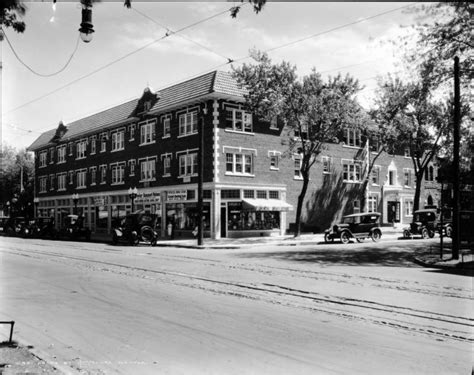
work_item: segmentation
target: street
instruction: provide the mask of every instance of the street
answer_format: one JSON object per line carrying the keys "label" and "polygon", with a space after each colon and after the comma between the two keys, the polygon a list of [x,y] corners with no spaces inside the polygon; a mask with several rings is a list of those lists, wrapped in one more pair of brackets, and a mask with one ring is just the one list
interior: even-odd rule
{"label": "street", "polygon": [[[419,267],[412,262],[413,253],[427,250],[435,240],[385,240],[378,243],[320,244],[256,246],[234,250],[203,250],[140,246],[132,247],[95,243],[37,240],[2,237],[0,241],[0,320],[15,320],[14,339],[25,345],[32,345],[42,358],[65,372],[85,374],[441,374],[469,374],[472,369],[472,278]],[[2,342],[7,331],[1,326]]]}

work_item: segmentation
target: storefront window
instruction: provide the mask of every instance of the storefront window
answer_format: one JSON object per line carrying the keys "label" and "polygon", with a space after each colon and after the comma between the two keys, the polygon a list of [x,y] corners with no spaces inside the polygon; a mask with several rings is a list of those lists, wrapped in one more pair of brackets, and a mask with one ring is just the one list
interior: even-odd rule
{"label": "storefront window", "polygon": [[[183,203],[167,204],[166,208],[167,214],[167,225],[171,224],[174,230],[195,230],[198,225],[198,219],[199,217],[198,212],[197,203],[191,202],[193,203]],[[206,202],[203,205],[203,210],[204,230],[210,230],[210,203]]]}
{"label": "storefront window", "polygon": [[252,211],[242,210],[242,202],[228,202],[228,230],[265,230],[280,229],[280,213],[277,211]]}

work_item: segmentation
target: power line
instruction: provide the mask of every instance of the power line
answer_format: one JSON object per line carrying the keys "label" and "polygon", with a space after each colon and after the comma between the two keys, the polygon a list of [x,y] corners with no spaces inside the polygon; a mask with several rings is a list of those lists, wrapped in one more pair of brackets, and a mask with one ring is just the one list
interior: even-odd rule
{"label": "power line", "polygon": [[1,28],[3,34],[14,55],[21,64],[34,74],[39,76],[42,77],[51,77],[59,74],[65,70],[72,60],[78,48],[80,38],[79,35],[78,35],[74,49],[71,55],[62,68],[61,68],[57,71],[53,73],[47,74],[40,73],[34,70],[19,57],[3,28]]}
{"label": "power line", "polygon": [[[155,43],[159,42],[170,35],[166,34],[165,35],[150,42],[126,54],[121,57],[114,60],[74,80],[41,96],[31,100],[6,112],[5,114],[8,114],[44,98],[53,94],[67,87],[107,68],[113,65],[118,62],[123,60],[130,56],[135,54],[144,49]],[[232,8],[228,8],[230,9],[225,10],[191,24],[184,27],[175,31],[173,34],[176,34],[192,27],[196,26],[209,20],[217,17],[223,14],[230,12]]]}

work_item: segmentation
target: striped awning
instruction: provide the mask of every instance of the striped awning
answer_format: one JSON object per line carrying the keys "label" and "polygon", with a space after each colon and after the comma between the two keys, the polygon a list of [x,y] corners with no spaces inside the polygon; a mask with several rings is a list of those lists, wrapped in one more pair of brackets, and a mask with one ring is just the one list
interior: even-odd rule
{"label": "striped awning", "polygon": [[273,199],[253,199],[247,198],[243,200],[243,210],[250,211],[282,211],[284,212],[293,210],[293,206],[281,200]]}

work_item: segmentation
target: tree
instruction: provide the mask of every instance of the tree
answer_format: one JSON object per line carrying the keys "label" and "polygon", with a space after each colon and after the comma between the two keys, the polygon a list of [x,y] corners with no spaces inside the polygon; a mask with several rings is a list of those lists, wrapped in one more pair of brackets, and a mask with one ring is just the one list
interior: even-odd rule
{"label": "tree", "polygon": [[284,156],[293,156],[296,152],[301,158],[301,166],[300,170],[303,181],[301,191],[298,197],[296,216],[295,237],[300,236],[302,208],[310,179],[310,171],[318,156],[324,148],[324,142],[330,142],[339,135],[343,127],[351,126],[361,128],[365,125],[363,110],[353,98],[360,89],[358,81],[348,75],[344,77],[340,76],[330,77],[325,81],[315,69],[308,75],[299,80],[296,73],[296,67],[284,62],[277,64],[273,64],[267,54],[256,51],[250,51],[251,56],[257,62],[253,64],[244,64],[239,68],[234,68],[233,73],[238,82],[248,89],[248,93],[245,97],[247,107],[251,112],[268,121],[272,121],[276,118],[282,119],[286,126],[288,149]]}
{"label": "tree", "polygon": [[[0,176],[0,203],[5,206],[6,202],[10,202],[10,207],[19,215],[24,215],[31,213],[34,194],[34,161],[31,153],[29,153],[24,149],[18,150],[11,146],[4,144],[2,148],[1,161],[1,167],[2,173]],[[23,186],[21,186],[21,173],[23,173]],[[13,204],[14,200],[17,204]],[[28,213],[28,206],[30,210]]]}

